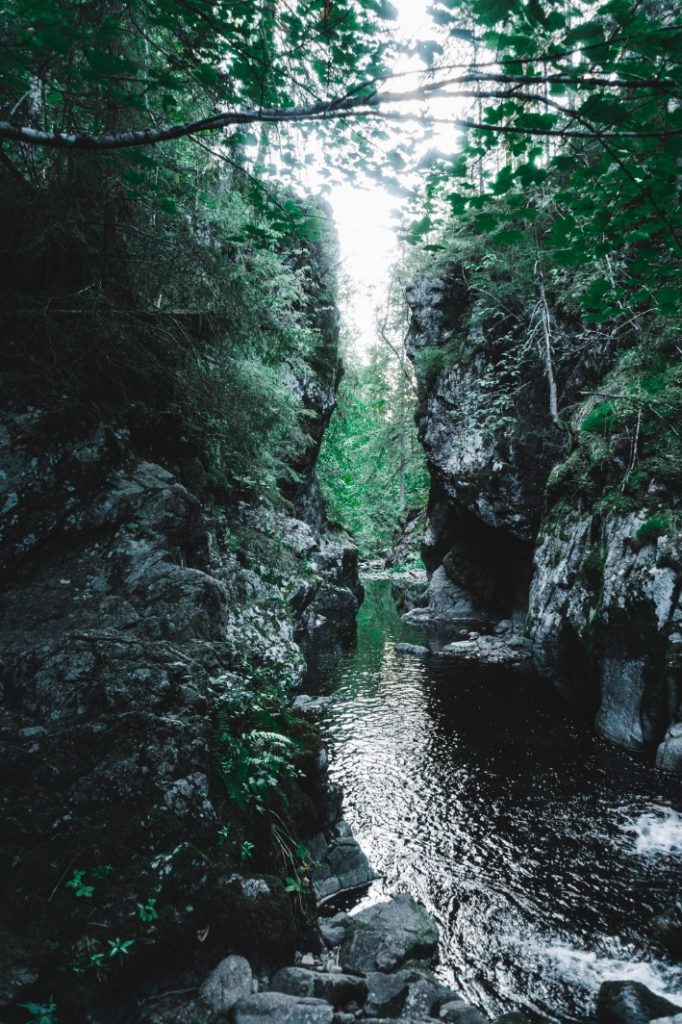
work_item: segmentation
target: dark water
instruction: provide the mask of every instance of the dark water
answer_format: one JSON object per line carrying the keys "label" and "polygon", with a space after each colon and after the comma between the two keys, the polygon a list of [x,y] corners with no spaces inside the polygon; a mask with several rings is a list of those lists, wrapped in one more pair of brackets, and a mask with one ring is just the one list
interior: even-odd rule
{"label": "dark water", "polygon": [[648,921],[682,885],[682,795],[679,781],[658,774],[646,764],[596,738],[545,685],[519,681],[510,675],[426,664],[393,651],[396,640],[420,641],[420,634],[399,621],[387,581],[369,581],[354,648],[322,665],[323,689],[340,698],[323,722],[332,760],[332,776],[344,787],[346,815],[373,865],[384,876],[368,895],[369,902],[397,890],[409,890],[427,906],[442,929],[439,973],[490,1015],[517,1008],[564,1020],[591,1014],[598,984],[609,978],[633,978],[682,1001],[682,968],[666,962],[647,939]]}

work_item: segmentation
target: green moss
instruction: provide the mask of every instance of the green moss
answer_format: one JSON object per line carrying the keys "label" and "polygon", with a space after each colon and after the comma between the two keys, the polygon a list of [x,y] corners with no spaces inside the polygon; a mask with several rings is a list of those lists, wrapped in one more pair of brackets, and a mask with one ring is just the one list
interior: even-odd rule
{"label": "green moss", "polygon": [[611,432],[614,428],[617,422],[613,403],[610,401],[603,401],[597,405],[585,416],[580,425],[580,432],[588,434],[604,435]]}
{"label": "green moss", "polygon": [[637,530],[635,536],[637,540],[644,544],[654,542],[661,536],[668,534],[671,529],[671,525],[668,519],[664,516],[660,514],[654,514],[647,519]]}
{"label": "green moss", "polygon": [[595,503],[594,510],[596,514],[604,515],[610,512],[614,512],[625,514],[635,511],[637,507],[637,503],[618,489],[613,489],[606,492],[599,501]]}

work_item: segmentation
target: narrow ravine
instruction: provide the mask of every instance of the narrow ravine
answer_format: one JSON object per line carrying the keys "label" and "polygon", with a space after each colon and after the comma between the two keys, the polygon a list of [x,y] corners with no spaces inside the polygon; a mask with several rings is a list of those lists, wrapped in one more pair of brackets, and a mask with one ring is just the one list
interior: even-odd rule
{"label": "narrow ravine", "polygon": [[676,781],[600,739],[544,684],[503,673],[479,672],[419,661],[394,652],[396,640],[420,641],[420,634],[401,623],[387,580],[371,580],[359,615],[357,640],[345,655],[320,662],[324,691],[337,697],[321,723],[331,754],[331,777],[343,786],[347,819],[381,877],[367,897],[371,901],[397,890],[408,890],[423,902],[441,927],[440,975],[489,1015],[519,1009],[556,1020],[590,1016],[599,983],[610,978],[639,979],[661,994],[682,997],[682,969],[666,961],[649,938],[651,918],[674,894],[682,863],[682,801]]}

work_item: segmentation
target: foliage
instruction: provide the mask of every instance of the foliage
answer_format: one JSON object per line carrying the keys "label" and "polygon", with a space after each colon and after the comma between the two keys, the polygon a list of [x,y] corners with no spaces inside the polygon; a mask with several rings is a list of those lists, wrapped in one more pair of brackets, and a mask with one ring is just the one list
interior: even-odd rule
{"label": "foliage", "polygon": [[682,362],[674,330],[656,330],[656,334],[647,332],[638,345],[625,350],[603,382],[581,405],[575,417],[578,428],[574,450],[552,472],[548,485],[548,497],[551,505],[568,496],[592,503],[597,510],[631,511],[642,507],[651,509],[652,515],[643,525],[640,540],[648,540],[652,531],[667,532],[667,519],[656,511],[662,497],[678,495],[682,484],[682,437],[678,427],[682,413]]}
{"label": "foliage", "polygon": [[50,1002],[46,1004],[40,1004],[32,1002],[28,1003],[20,1004],[20,1008],[25,1009],[32,1015],[26,1024],[57,1024],[57,1006],[54,1000],[50,998]]}
{"label": "foliage", "polygon": [[[556,214],[546,246],[556,267],[594,269],[579,296],[587,320],[599,324],[617,314],[626,293],[642,306],[655,305],[663,316],[680,312],[679,274],[682,240],[676,215],[681,181],[676,169],[682,146],[679,94],[682,90],[682,23],[678,6],[669,3],[634,5],[625,0],[594,0],[579,7],[557,0],[545,5],[471,0],[463,4],[443,0],[435,6],[447,37],[464,28],[487,59],[479,74],[497,73],[497,93],[476,92],[473,108],[477,128],[470,130],[459,157],[433,159],[425,188],[426,214],[421,210],[409,236],[441,244],[432,233],[452,216],[468,225],[470,231],[486,236],[490,246],[513,253],[527,226],[539,217],[533,191],[550,191]],[[625,253],[626,280],[603,266],[613,252]]]}
{"label": "foliage", "polygon": [[339,391],[337,409],[324,438],[318,466],[320,485],[331,516],[350,532],[364,557],[371,557],[390,545],[397,521],[406,508],[421,507],[426,503],[428,480],[423,453],[418,443],[414,419],[416,400],[411,388],[402,376],[396,374],[396,361],[389,349],[377,347],[372,351],[369,365],[350,364]]}
{"label": "foliage", "polygon": [[138,902],[138,915],[141,921],[148,924],[158,919],[158,912],[156,908],[157,901],[156,898],[151,897],[146,900],[144,904]]}
{"label": "foliage", "polygon": [[50,129],[67,134],[110,134],[197,119],[226,109],[294,106],[319,95],[350,87],[385,71],[382,60],[387,41],[381,25],[395,16],[387,0],[337,0],[330,6],[319,0],[303,7],[277,5],[268,0],[217,0],[209,7],[180,0],[159,0],[143,5],[127,3],[101,5],[90,0],[77,4],[56,5],[46,0],[10,0],[3,8],[3,35],[7,40],[0,65],[0,79],[5,89],[5,115],[12,123]]}
{"label": "foliage", "polygon": [[66,884],[67,888],[72,888],[76,897],[91,897],[94,892],[94,886],[85,884],[83,880],[85,873],[83,870],[74,870],[72,878]]}
{"label": "foliage", "polygon": [[[290,725],[285,696],[277,687],[267,687],[255,693],[244,693],[236,689],[222,700],[219,712],[218,747],[219,771],[228,797],[240,814],[248,818],[255,813],[262,814],[287,803],[287,784],[300,775],[295,761],[303,748],[289,733]],[[252,849],[247,847],[246,855],[242,844],[242,857],[249,857]]]}
{"label": "foliage", "polygon": [[292,476],[291,466],[306,443],[306,423],[292,384],[329,347],[330,339],[316,323],[317,309],[330,306],[334,295],[333,272],[321,262],[320,251],[333,245],[321,209],[307,206],[323,242],[305,242],[277,227],[273,211],[260,207],[237,173],[202,153],[180,161],[173,179],[175,209],[158,211],[153,202],[118,198],[114,233],[104,245],[97,169],[76,189],[56,175],[39,199],[8,185],[13,201],[0,245],[8,270],[3,282],[5,316],[18,318],[3,354],[0,393],[7,402],[22,396],[45,407],[67,409],[70,418],[118,417],[142,404],[167,416],[174,411],[201,439],[212,483],[224,493],[247,489],[277,495],[278,483]]}

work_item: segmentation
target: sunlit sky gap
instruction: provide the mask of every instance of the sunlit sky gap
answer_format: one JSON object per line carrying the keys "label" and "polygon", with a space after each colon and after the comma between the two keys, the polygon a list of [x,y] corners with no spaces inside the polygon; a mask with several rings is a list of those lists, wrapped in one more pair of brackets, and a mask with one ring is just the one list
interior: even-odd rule
{"label": "sunlit sky gap", "polygon": [[[341,307],[351,351],[364,362],[376,340],[376,308],[385,301],[390,269],[399,257],[400,230],[409,220],[407,203],[376,179],[359,179],[334,183],[326,192],[326,198],[331,205],[339,237],[342,273],[346,276],[348,294],[342,296]],[[399,14],[395,29],[403,40],[412,43],[436,38],[438,30],[427,12],[428,0],[393,0]],[[425,137],[419,129],[408,122],[396,128],[396,136],[404,145],[406,137],[413,136],[417,159],[432,147],[446,153],[454,153],[461,144],[461,131],[446,124],[435,124]],[[462,116],[462,101],[441,98],[432,102],[437,104],[439,118]],[[424,72],[427,65],[418,57],[405,57],[393,69],[397,72]],[[316,169],[325,158],[322,144],[314,148],[317,158],[307,183],[315,185]],[[424,111],[425,104],[401,104],[402,111]]]}

